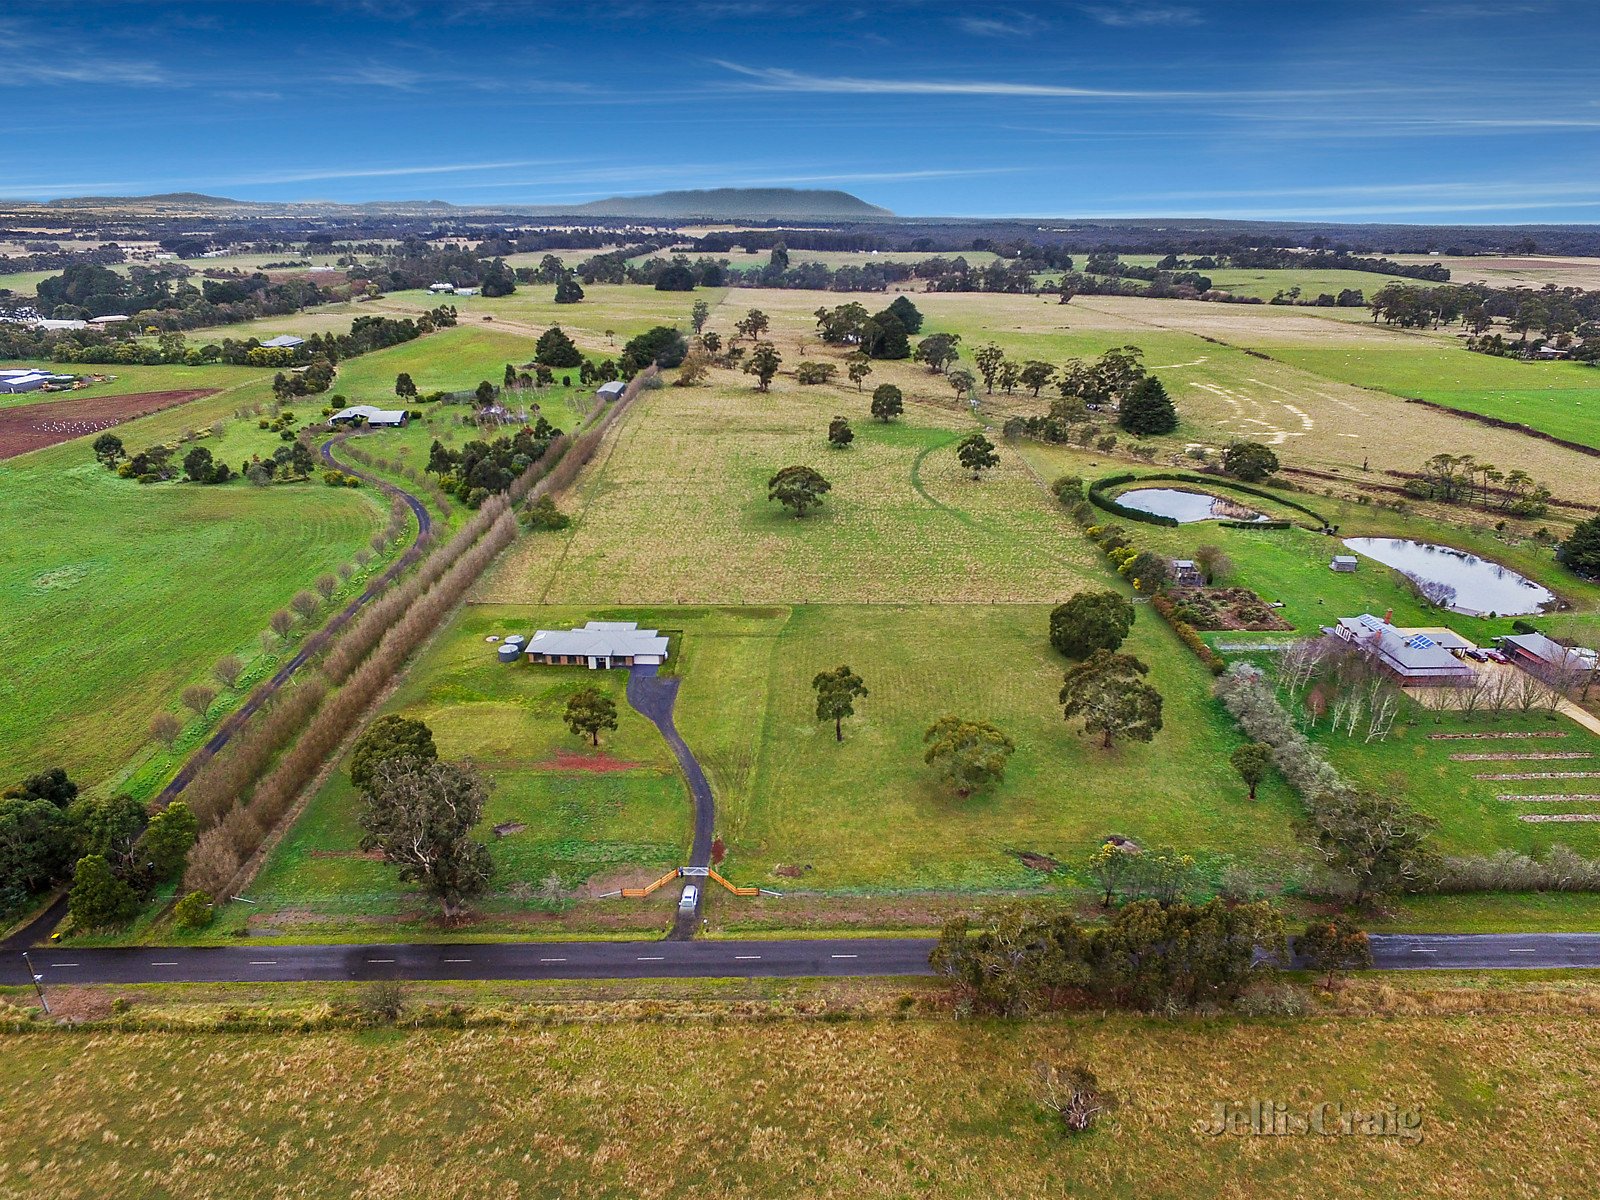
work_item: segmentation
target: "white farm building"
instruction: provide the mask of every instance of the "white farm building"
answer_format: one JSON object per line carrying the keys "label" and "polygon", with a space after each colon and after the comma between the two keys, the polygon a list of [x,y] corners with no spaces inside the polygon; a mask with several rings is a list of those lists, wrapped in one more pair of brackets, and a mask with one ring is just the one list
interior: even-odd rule
{"label": "white farm building", "polygon": [[330,425],[349,423],[355,423],[359,418],[368,427],[400,427],[407,424],[408,415],[405,410],[383,410],[371,405],[353,405],[331,415],[328,419]]}

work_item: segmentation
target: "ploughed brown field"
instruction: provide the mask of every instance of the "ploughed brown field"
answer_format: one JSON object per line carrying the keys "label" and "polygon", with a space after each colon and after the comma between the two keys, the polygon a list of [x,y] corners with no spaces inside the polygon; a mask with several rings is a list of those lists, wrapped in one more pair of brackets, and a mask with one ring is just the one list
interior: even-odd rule
{"label": "ploughed brown field", "polygon": [[214,389],[185,389],[122,395],[95,396],[0,409],[0,460],[13,457],[107,429],[128,420],[147,415],[210,395]]}

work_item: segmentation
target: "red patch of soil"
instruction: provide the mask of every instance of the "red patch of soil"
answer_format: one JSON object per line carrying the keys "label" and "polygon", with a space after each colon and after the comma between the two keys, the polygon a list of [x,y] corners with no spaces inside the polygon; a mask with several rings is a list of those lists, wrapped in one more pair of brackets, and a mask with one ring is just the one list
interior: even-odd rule
{"label": "red patch of soil", "polygon": [[0,460],[16,456],[105,430],[122,422],[153,413],[213,394],[214,389],[187,389],[114,396],[87,397],[0,409]]}
{"label": "red patch of soil", "polygon": [[603,752],[590,754],[567,751],[558,751],[554,759],[534,764],[538,769],[576,771],[606,772],[636,769],[643,764],[616,759]]}

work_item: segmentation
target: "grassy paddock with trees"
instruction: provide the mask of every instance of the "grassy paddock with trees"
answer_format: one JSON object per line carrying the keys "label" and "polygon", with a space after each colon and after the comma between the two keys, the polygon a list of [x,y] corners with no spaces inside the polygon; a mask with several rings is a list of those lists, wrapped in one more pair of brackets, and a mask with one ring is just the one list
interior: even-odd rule
{"label": "grassy paddock with trees", "polygon": [[[8,617],[0,630],[0,653],[19,668],[7,674],[8,699],[0,708],[0,741],[19,768],[63,764],[86,786],[109,780],[146,740],[148,723],[161,710],[179,712],[178,694],[187,683],[207,682],[212,663],[227,653],[256,660],[270,617],[323,575],[353,561],[384,522],[387,505],[368,489],[330,489],[315,481],[256,489],[241,481],[220,487],[168,484],[143,487],[96,464],[84,438],[11,461],[0,475],[0,520],[8,529],[32,531],[0,565],[0,599]],[[122,425],[117,431],[133,448],[158,439],[165,416]]]}
{"label": "grassy paddock with trees", "polygon": [[[803,387],[781,378],[768,396],[729,386],[660,390],[626,420],[571,504],[580,516],[565,536],[525,539],[480,591],[479,597],[498,601],[767,603],[793,601],[1049,601],[1077,589],[1092,570],[1090,553],[1015,454],[1002,451],[1000,466],[975,483],[955,455],[966,421],[937,410],[920,410],[907,420],[886,423],[870,420],[870,397],[849,385]],[[821,504],[799,520],[768,500],[768,478],[787,464],[812,465],[833,485]],[[840,412],[853,417],[854,439],[846,451],[828,445],[828,423]]]}
{"label": "grassy paddock with trees", "polygon": [[[654,727],[625,704],[626,673],[499,663],[488,637],[580,623],[591,615],[579,610],[498,609],[474,606],[455,620],[408,674],[382,711],[423,721],[431,728],[442,760],[469,759],[494,781],[479,836],[490,844],[496,871],[483,910],[495,921],[556,920],[573,900],[624,882],[631,887],[677,865],[687,850],[691,808],[673,757]],[[227,905],[206,937],[222,936],[251,918],[256,926],[272,925],[279,908],[298,912],[297,924],[324,934],[375,915],[386,925],[398,918],[427,921],[427,902],[397,881],[394,869],[360,852],[360,799],[343,760],[269,859],[249,891],[256,906]],[[562,723],[569,696],[585,687],[596,687],[616,705],[619,728],[601,733],[598,750]],[[654,921],[654,914],[631,902],[624,916]],[[494,826],[520,826],[496,837]]]}

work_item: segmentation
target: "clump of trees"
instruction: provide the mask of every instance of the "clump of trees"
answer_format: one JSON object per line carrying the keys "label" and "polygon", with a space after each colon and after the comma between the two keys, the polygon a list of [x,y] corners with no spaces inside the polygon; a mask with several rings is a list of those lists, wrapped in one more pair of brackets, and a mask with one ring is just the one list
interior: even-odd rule
{"label": "clump of trees", "polygon": [[1600,577],[1600,517],[1591,517],[1577,524],[1569,536],[1559,544],[1556,554],[1557,560],[1575,573],[1590,578]]}
{"label": "clump of trees", "polygon": [[134,917],[154,889],[181,873],[197,833],[197,821],[181,799],[152,815],[132,796],[84,797],[62,768],[55,767],[26,778],[0,795],[0,911],[15,911],[53,883],[70,879],[69,910],[75,930],[87,931],[121,923]]}
{"label": "clump of trees", "polygon": [[1404,489],[1409,496],[1442,503],[1474,506],[1520,518],[1537,517],[1547,512],[1552,490],[1518,467],[1503,472],[1490,463],[1480,462],[1471,454],[1456,455],[1440,453],[1423,462],[1420,474],[1407,480]]}
{"label": "clump of trees", "polygon": [[965,915],[946,922],[931,959],[935,971],[947,979],[973,1007],[988,1013],[1013,1016],[1077,1007],[1118,1007],[1146,1010],[1228,1005],[1288,957],[1283,919],[1264,902],[1234,905],[1216,899],[1200,906],[1144,900],[1124,905],[1101,928],[1082,927],[1071,913],[1041,906],[1009,905],[979,928]]}
{"label": "clump of trees", "polygon": [[658,326],[636,336],[627,342],[620,357],[620,366],[624,376],[629,378],[652,365],[662,368],[673,368],[681,365],[688,353],[688,341],[676,327]]}
{"label": "clump of trees", "polygon": [[531,426],[525,426],[509,437],[500,437],[492,442],[476,439],[465,443],[460,450],[451,450],[436,439],[431,446],[426,472],[437,476],[440,490],[454,496],[471,509],[478,509],[490,496],[505,492],[518,477],[546,454],[559,435],[559,431],[541,415]]}

